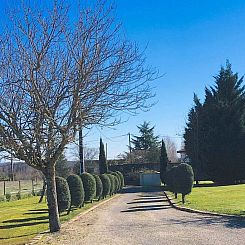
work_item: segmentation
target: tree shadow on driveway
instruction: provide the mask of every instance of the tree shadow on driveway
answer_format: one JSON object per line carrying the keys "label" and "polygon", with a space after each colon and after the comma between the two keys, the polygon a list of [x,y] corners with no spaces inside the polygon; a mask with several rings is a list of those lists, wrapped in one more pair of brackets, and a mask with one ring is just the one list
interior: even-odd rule
{"label": "tree shadow on driveway", "polygon": [[175,219],[174,218],[169,220],[172,224],[190,225],[192,224],[196,226],[203,226],[222,225],[228,228],[236,229],[240,229],[245,228],[245,218],[243,217],[239,218],[241,217],[224,217],[212,216],[214,217],[208,216],[209,217],[203,216],[204,217],[194,215],[191,217],[186,218],[186,217]]}
{"label": "tree shadow on driveway", "polygon": [[[158,187],[131,187],[127,189],[126,188],[127,193],[132,193],[132,189],[134,194],[135,192],[136,194],[136,189],[139,194],[140,195],[136,195],[140,198],[134,198],[133,201],[127,203],[128,207],[127,210],[120,211],[123,212],[134,212],[151,211],[167,209],[171,208],[165,196],[160,194],[159,192],[163,190],[162,189]],[[133,206],[130,205],[135,205]]]}

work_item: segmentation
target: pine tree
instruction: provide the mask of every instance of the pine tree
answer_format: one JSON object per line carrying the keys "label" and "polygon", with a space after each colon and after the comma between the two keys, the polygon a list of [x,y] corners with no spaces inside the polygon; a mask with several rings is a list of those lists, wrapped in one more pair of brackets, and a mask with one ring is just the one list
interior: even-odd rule
{"label": "pine tree", "polygon": [[100,145],[99,160],[99,164],[100,174],[103,174],[108,172],[108,167],[105,154],[104,145],[102,140],[100,137]]}
{"label": "pine tree", "polygon": [[159,147],[159,138],[158,136],[154,136],[154,126],[150,128],[150,122],[145,122],[141,125],[136,127],[139,129],[140,136],[134,136],[134,138],[130,141],[133,143],[135,151],[136,150],[148,150],[151,148]]}
{"label": "pine tree", "polygon": [[163,140],[162,141],[161,147],[160,158],[160,176],[162,183],[165,183],[165,176],[167,165],[169,161],[167,155],[165,144]]}
{"label": "pine tree", "polygon": [[132,138],[131,142],[133,145],[132,150],[132,154],[137,156],[138,159],[143,162],[158,162],[159,160],[159,153],[160,147],[159,136],[155,136],[154,133],[154,128],[156,127],[150,127],[150,122],[144,122],[141,126],[137,126],[139,130],[140,136],[133,136],[133,140]]}

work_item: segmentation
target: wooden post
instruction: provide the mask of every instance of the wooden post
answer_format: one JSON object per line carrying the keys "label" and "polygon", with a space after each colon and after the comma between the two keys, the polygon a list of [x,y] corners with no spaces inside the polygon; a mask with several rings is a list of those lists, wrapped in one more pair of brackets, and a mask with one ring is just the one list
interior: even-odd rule
{"label": "wooden post", "polygon": [[84,171],[85,173],[84,157],[84,153],[83,140],[83,136],[82,127],[79,131],[79,151],[80,167],[80,173],[81,175]]}
{"label": "wooden post", "polygon": [[21,193],[21,181],[19,179],[19,193]]}
{"label": "wooden post", "polygon": [[5,180],[3,184],[4,184],[3,188],[4,186],[4,197],[6,194],[6,185]]}
{"label": "wooden post", "polygon": [[31,182],[32,180],[32,195],[34,195],[34,182],[33,184],[34,180],[32,178]]}
{"label": "wooden post", "polygon": [[132,154],[131,143],[131,135],[132,134],[128,133],[129,139],[128,138],[129,142],[129,148],[130,156],[129,154],[130,158],[129,156],[130,160],[131,165],[132,163],[132,156],[131,152]]}

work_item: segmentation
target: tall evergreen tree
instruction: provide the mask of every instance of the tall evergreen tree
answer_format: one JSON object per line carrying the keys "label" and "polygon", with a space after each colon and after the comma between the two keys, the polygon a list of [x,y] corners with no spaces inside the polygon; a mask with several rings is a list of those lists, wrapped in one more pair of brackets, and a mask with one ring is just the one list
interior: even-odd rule
{"label": "tall evergreen tree", "polygon": [[160,176],[162,183],[165,183],[165,175],[168,162],[169,162],[166,150],[165,144],[163,140],[162,141],[160,155]]}
{"label": "tall evergreen tree", "polygon": [[132,140],[131,141],[134,146],[133,148],[136,150],[150,150],[148,149],[159,147],[159,136],[155,136],[154,133],[154,128],[156,127],[150,127],[150,122],[146,122],[146,121],[141,125],[136,127],[139,129],[140,136],[134,136]]}
{"label": "tall evergreen tree", "polygon": [[99,164],[100,174],[103,174],[108,172],[108,167],[106,158],[105,154],[104,145],[101,137],[100,140],[100,145],[99,160]]}
{"label": "tall evergreen tree", "polygon": [[185,149],[188,156],[190,160],[190,164],[192,167],[195,175],[195,179],[197,180],[201,180],[207,178],[208,178],[205,164],[202,158],[201,151],[201,145],[203,138],[203,123],[202,118],[203,106],[200,101],[196,94],[194,94],[194,106],[193,106],[188,114],[188,120],[185,129],[184,137]]}
{"label": "tall evergreen tree", "polygon": [[245,100],[244,96],[245,90],[243,84],[243,77],[239,79],[237,73],[233,73],[231,69],[231,64],[227,61],[226,68],[222,67],[218,75],[214,77],[215,79],[215,85],[209,89],[206,90],[206,98],[203,106],[204,108],[204,117],[203,126],[206,133],[203,139],[202,153],[204,156],[207,163],[208,171],[212,178],[217,181],[228,182],[244,179],[245,175],[245,129],[244,125],[245,105]]}
{"label": "tall evergreen tree", "polygon": [[[239,79],[237,73],[233,73],[229,62],[227,62],[226,67],[222,67],[218,75],[214,77],[216,83],[212,87],[205,89],[205,100],[203,104],[198,122],[199,131],[198,140],[198,152],[202,162],[206,168],[209,175],[214,181],[225,182],[232,182],[244,179],[245,177],[245,128],[244,124],[245,106],[245,90],[243,84],[243,77]],[[195,127],[192,128],[194,119],[192,118],[192,124],[187,126],[185,137],[186,141],[186,147],[191,144],[191,137],[194,133]],[[195,117],[195,109],[189,114],[190,118]]]}
{"label": "tall evergreen tree", "polygon": [[137,126],[139,130],[140,136],[133,136],[131,142],[133,146],[132,149],[132,155],[135,156],[138,161],[145,162],[159,162],[160,144],[159,140],[159,136],[155,136],[154,133],[154,126],[150,128],[150,122],[144,122],[141,126]]}

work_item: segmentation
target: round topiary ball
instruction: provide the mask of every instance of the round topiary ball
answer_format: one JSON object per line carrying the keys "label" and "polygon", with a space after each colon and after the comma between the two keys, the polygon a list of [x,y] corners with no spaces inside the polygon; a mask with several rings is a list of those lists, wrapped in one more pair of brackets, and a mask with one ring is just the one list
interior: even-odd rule
{"label": "round topiary ball", "polygon": [[69,187],[67,182],[66,179],[65,179],[61,177],[57,177],[55,178],[56,182],[57,199],[58,205],[58,209],[59,213],[60,213],[70,208],[71,202],[71,197]]}
{"label": "round topiary ball", "polygon": [[107,174],[107,175],[109,178],[111,183],[110,194],[111,195],[112,195],[116,192],[115,191],[116,186],[114,185],[116,185],[114,177],[112,174]]}
{"label": "round topiary ball", "polygon": [[101,177],[100,178],[102,182],[103,188],[102,197],[104,198],[108,195],[110,194],[111,184],[109,177],[108,178],[107,174],[103,174],[99,176]]}
{"label": "round topiary ball", "polygon": [[123,174],[119,171],[116,171],[116,173],[120,176],[121,182],[121,190],[125,185],[124,178]]}
{"label": "round topiary ball", "polygon": [[96,184],[96,199],[100,200],[100,199],[102,196],[103,189],[103,185],[101,180],[99,176],[95,174],[92,176],[95,178]]}
{"label": "round topiary ball", "polygon": [[69,186],[71,197],[71,205],[75,206],[76,207],[81,207],[83,205],[84,201],[84,189],[83,184],[81,178],[77,175],[73,174],[73,175],[68,176],[67,181]]}
{"label": "round topiary ball", "polygon": [[191,193],[193,185],[194,179],[194,175],[192,167],[188,164],[184,163],[182,163],[175,168],[174,179],[174,189],[176,193],[180,193],[185,196],[186,195],[190,193]]}
{"label": "round topiary ball", "polygon": [[85,194],[84,201],[88,202],[92,202],[96,195],[96,182],[92,174],[86,173],[87,172],[83,173],[80,176],[82,180]]}

